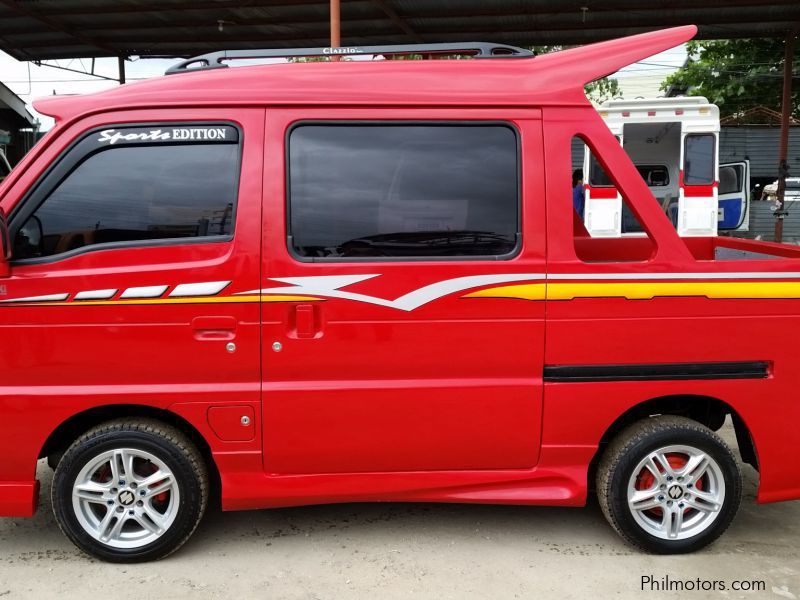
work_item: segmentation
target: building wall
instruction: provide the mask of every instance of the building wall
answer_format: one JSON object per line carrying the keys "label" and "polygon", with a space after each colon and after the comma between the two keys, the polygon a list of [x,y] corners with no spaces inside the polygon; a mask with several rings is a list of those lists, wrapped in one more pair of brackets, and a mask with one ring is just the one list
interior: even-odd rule
{"label": "building wall", "polygon": [[[767,179],[771,182],[778,178],[778,159],[780,128],[776,126],[722,126],[720,136],[720,162],[742,161],[745,157],[750,159],[751,179]],[[800,176],[800,126],[790,127],[788,160],[791,176]]]}

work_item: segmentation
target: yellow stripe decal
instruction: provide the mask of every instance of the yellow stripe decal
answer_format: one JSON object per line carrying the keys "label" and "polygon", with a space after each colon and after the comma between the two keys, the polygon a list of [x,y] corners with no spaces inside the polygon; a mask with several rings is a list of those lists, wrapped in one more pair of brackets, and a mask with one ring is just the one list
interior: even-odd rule
{"label": "yellow stripe decal", "polygon": [[509,285],[490,288],[466,294],[464,297],[469,298],[485,298],[489,297],[496,298],[514,298],[530,300],[545,300],[545,294],[546,284],[542,283],[536,283],[532,284],[527,284]]}
{"label": "yellow stripe decal", "polygon": [[83,306],[140,305],[185,304],[237,303],[280,302],[302,302],[323,301],[324,299],[310,296],[294,295],[242,295],[240,296],[205,297],[185,297],[118,300],[99,300],[44,302],[30,302],[10,303],[5,306]]}
{"label": "yellow stripe decal", "polygon": [[468,298],[514,298],[530,300],[570,300],[578,298],[602,298],[649,299],[657,297],[704,297],[712,299],[791,299],[800,298],[800,282],[750,282],[609,282],[528,284],[493,287],[468,294]]}

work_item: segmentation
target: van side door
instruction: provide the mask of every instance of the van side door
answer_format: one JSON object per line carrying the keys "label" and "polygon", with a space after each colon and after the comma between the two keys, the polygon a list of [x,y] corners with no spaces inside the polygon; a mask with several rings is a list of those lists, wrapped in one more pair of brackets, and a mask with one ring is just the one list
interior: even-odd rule
{"label": "van side door", "polygon": [[330,109],[326,110],[268,110],[265,161],[263,332],[265,470],[271,473],[338,473],[531,468],[538,462],[544,317],[543,301],[519,303],[491,291],[503,283],[535,282],[543,294],[544,240],[541,127],[538,110],[426,110]]}
{"label": "van side door", "polygon": [[[96,116],[61,132],[47,147],[39,162],[49,165],[27,187],[30,191],[13,206],[9,224],[14,245],[10,277],[3,280],[0,315],[4,393],[1,402],[35,407],[40,431],[49,431],[67,418],[83,410],[111,404],[144,404],[185,414],[213,441],[250,440],[250,446],[261,447],[252,423],[247,431],[220,431],[218,436],[209,429],[205,413],[212,407],[238,406],[256,420],[260,397],[258,297],[237,295],[259,284],[261,170],[264,110],[185,110],[134,111]],[[15,442],[30,448],[35,458],[44,440],[31,440],[21,423]]]}

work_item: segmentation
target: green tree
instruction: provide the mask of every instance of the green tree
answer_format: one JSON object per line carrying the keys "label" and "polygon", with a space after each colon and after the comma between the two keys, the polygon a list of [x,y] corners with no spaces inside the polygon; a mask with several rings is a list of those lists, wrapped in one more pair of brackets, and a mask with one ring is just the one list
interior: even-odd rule
{"label": "green tree", "polygon": [[600,104],[608,100],[622,97],[622,92],[616,79],[606,77],[590,83],[584,88],[588,98],[596,104]]}
{"label": "green tree", "polygon": [[[777,38],[719,40],[711,41],[690,41],[687,46],[689,57],[687,64],[666,78],[661,89],[676,88],[685,94],[704,96],[720,108],[721,116],[736,116],[753,107],[763,106],[776,111],[781,111],[782,78],[784,57],[784,40]],[[800,86],[795,85],[791,103],[793,116],[800,119]],[[797,69],[797,53],[795,55],[793,72]]]}

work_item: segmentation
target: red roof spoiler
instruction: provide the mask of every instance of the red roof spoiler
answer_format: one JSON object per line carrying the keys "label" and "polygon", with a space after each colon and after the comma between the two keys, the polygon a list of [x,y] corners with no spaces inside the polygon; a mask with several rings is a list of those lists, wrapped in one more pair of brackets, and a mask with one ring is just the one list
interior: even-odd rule
{"label": "red roof spoiler", "polygon": [[[519,56],[512,58],[499,57],[468,61],[398,61],[391,66],[397,77],[404,74],[403,86],[416,79],[420,70],[434,70],[443,75],[421,79],[426,88],[422,94],[426,101],[434,96],[443,103],[463,103],[466,98],[479,105],[484,101],[510,105],[587,104],[583,86],[638,61],[688,41],[696,34],[697,27],[690,25],[646,33],[533,57]],[[177,94],[191,104],[193,97],[204,102],[230,100],[224,97],[229,85],[213,84],[213,78],[222,77],[238,85],[237,94],[251,93],[253,98],[265,99],[265,90],[271,91],[270,102],[297,104],[296,97],[317,98],[327,84],[321,74],[359,69],[368,72],[387,68],[384,63],[369,61],[350,63],[344,61],[335,63],[305,63],[301,69],[280,72],[287,86],[273,89],[249,75],[246,69],[214,69],[204,74],[187,74],[178,78],[156,78],[85,96],[65,98],[57,96],[38,99],[33,103],[37,111],[60,120],[91,111],[111,108],[149,106],[159,94],[175,94],[176,85],[181,91]],[[351,98],[362,98],[366,94],[375,94],[375,104],[396,104],[398,89],[375,90],[369,77],[349,79],[346,87],[337,91],[339,103],[349,104]],[[441,86],[441,76],[478,74],[478,79],[459,77]],[[202,84],[196,78],[204,76],[211,78]]]}
{"label": "red roof spoiler", "polygon": [[545,61],[548,69],[554,69],[575,82],[580,82],[584,85],[613,73],[624,67],[691,40],[697,34],[697,26],[687,25],[625,37],[543,55],[536,58],[537,66],[543,69]]}

